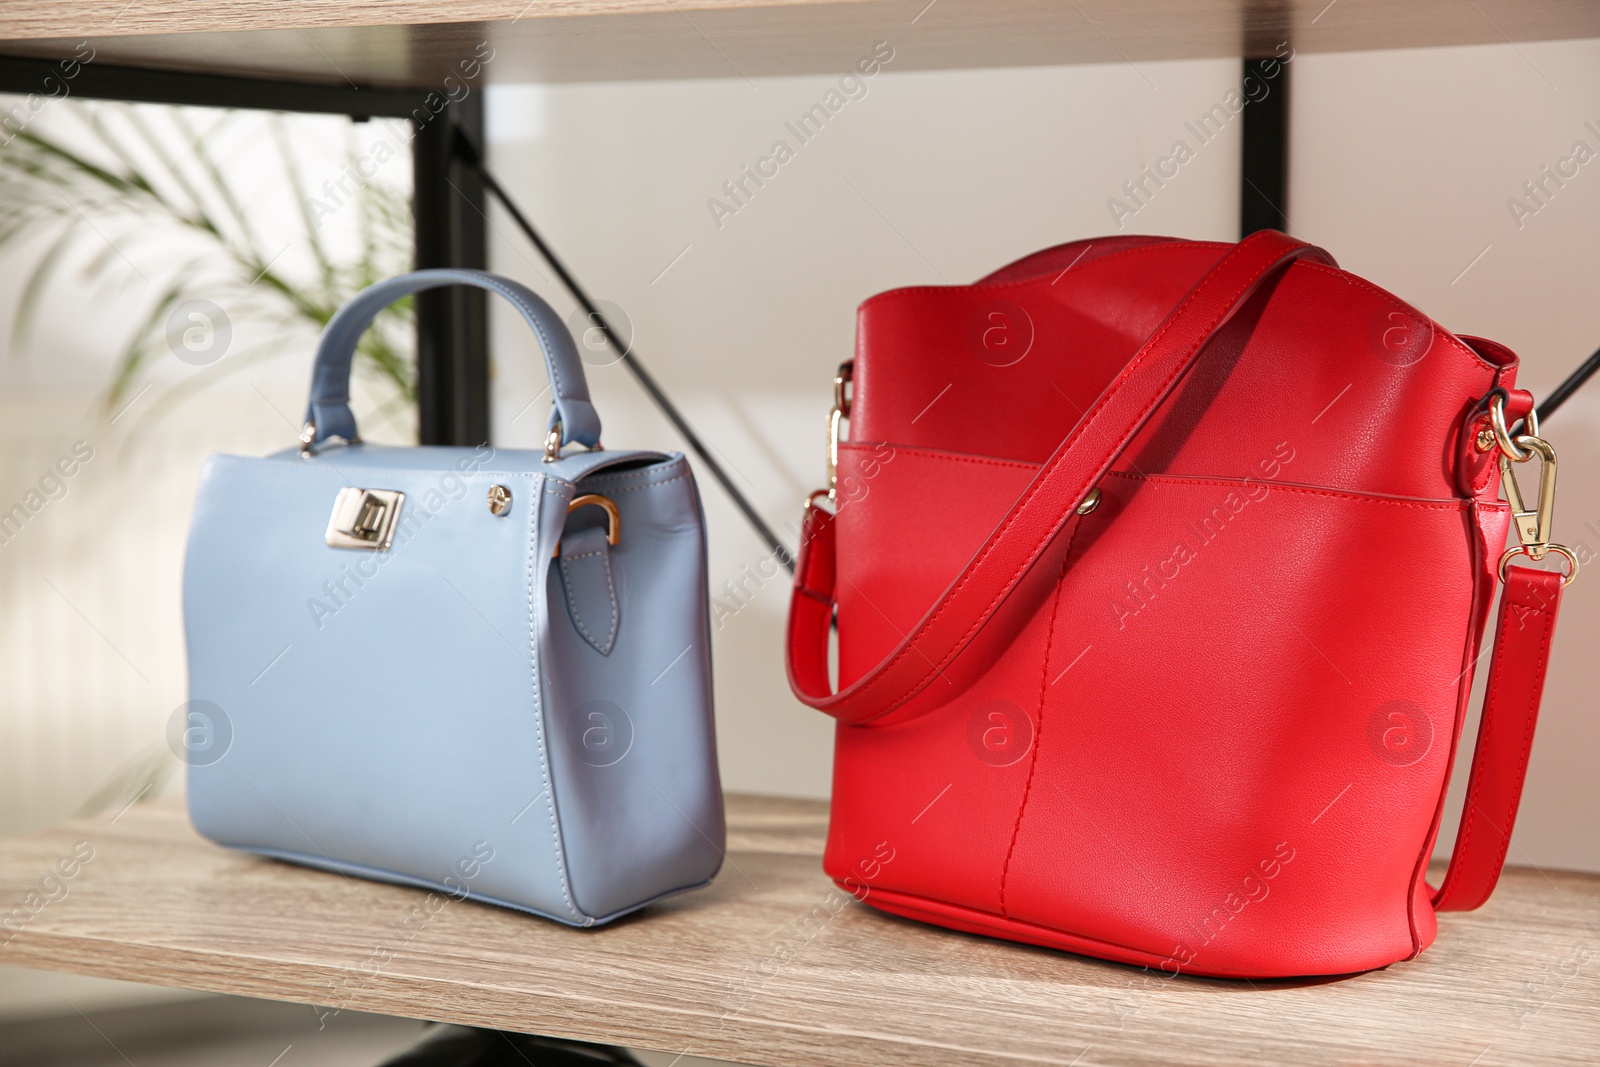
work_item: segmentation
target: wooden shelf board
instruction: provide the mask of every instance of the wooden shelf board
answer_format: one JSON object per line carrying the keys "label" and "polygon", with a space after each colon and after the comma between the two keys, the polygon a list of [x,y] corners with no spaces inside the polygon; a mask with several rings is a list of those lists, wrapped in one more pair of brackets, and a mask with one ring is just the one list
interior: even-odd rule
{"label": "wooden shelf board", "polygon": [[732,796],[729,863],[710,889],[653,906],[640,916],[587,932],[476,903],[450,903],[419,927],[400,925],[426,897],[421,891],[348,879],[217,848],[194,835],[181,808],[169,802],[134,807],[117,819],[73,823],[0,843],[0,911],[14,907],[79,840],[95,850],[60,899],[46,905],[0,946],[4,963],[349,1009],[491,1026],[765,1065],[1058,1064],[1443,1064],[1586,1063],[1600,1046],[1600,971],[1592,960],[1600,933],[1600,877],[1510,869],[1491,903],[1480,912],[1442,917],[1439,942],[1418,960],[1338,981],[1248,983],[1154,976],[1136,969],[944,931],[881,915],[836,893],[819,866],[827,810],[819,803]]}
{"label": "wooden shelf board", "polygon": [[71,56],[86,39],[102,64],[337,85],[435,89],[485,40],[495,51],[486,71],[491,82],[574,81],[845,73],[880,40],[895,46],[894,70],[1123,62],[1273,53],[1282,41],[1309,52],[1600,37],[1600,6],[1584,0],[1335,0],[1286,0],[1264,5],[1228,0],[955,0],[481,0],[383,0],[355,3],[344,0],[134,0],[81,0],[70,5],[36,0],[0,1],[0,54],[52,58]]}

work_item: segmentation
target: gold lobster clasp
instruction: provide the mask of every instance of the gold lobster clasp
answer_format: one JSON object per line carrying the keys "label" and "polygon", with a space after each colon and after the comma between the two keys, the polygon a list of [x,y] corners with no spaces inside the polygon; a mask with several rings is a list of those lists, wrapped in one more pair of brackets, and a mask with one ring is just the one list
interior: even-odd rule
{"label": "gold lobster clasp", "polygon": [[[1525,432],[1513,436],[1506,422],[1504,393],[1498,390],[1489,400],[1490,430],[1480,436],[1477,445],[1482,450],[1499,447],[1498,463],[1502,482],[1519,542],[1501,556],[1498,571],[1503,582],[1506,567],[1517,555],[1526,555],[1534,561],[1542,561],[1551,551],[1565,558],[1570,565],[1563,584],[1570,585],[1577,575],[1580,563],[1568,547],[1551,541],[1557,474],[1557,460],[1553,447],[1540,436],[1537,417],[1531,410],[1525,420]],[[1532,507],[1527,505],[1513,466],[1535,459],[1540,463],[1538,495]]]}

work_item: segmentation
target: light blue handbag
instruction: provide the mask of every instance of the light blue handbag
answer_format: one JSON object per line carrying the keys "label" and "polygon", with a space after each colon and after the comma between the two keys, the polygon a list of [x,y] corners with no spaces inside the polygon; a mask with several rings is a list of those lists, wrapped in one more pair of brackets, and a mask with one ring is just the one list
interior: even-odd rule
{"label": "light blue handbag", "polygon": [[[190,816],[197,830],[219,844],[353,875],[432,888],[587,927],[710,881],[723,859],[724,822],[714,743],[704,520],[691,470],[682,454],[601,451],[599,423],[572,338],[552,308],[522,285],[481,271],[427,270],[392,279],[361,292],[330,321],[317,350],[307,425],[299,446],[265,458],[213,455],[204,468],[188,542],[184,592],[191,704],[209,727],[188,750]],[[354,345],[378,311],[409,293],[458,283],[490,290],[514,303],[538,338],[555,396],[545,451],[362,445],[347,400]],[[561,446],[575,442],[589,447],[562,457]]]}

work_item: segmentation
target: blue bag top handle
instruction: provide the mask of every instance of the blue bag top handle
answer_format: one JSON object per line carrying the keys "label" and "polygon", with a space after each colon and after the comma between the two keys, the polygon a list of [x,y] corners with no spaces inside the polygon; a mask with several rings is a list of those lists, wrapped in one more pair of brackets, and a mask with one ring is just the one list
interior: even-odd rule
{"label": "blue bag top handle", "polygon": [[349,381],[356,344],[378,313],[397,300],[420,291],[455,285],[472,286],[502,295],[516,306],[537,336],[551,382],[554,402],[549,421],[551,431],[559,427],[561,445],[576,441],[592,449],[599,444],[602,424],[590,400],[582,363],[567,326],[541,297],[517,282],[483,271],[471,269],[440,268],[415,271],[374,284],[353,297],[328,321],[316,352],[303,446],[311,447],[335,436],[353,442],[359,440],[355,419],[349,407]]}

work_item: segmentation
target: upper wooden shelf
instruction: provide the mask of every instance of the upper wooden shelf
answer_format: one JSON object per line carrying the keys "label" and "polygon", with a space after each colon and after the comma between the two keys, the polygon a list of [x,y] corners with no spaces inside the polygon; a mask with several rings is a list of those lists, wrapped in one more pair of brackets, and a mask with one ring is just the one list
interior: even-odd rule
{"label": "upper wooden shelf", "polygon": [[[1478,913],[1443,915],[1438,942],[1417,960],[1342,980],[1242,982],[1166,977],[1108,963],[940,930],[877,913],[837,892],[819,869],[827,809],[819,803],[730,797],[729,861],[713,886],[605,927],[584,931],[473,902],[427,908],[425,892],[313,871],[212,846],[194,835],[180,806],[167,802],[133,808],[114,820],[87,821],[0,842],[1,962],[385,1014],[459,1022],[764,1065],[1062,1064],[1317,1065],[1475,1065],[1591,1063],[1600,1044],[1600,975],[1591,960],[1600,906],[1600,877],[1509,869],[1491,903]],[[93,857],[30,904],[27,896],[73,848]]]}
{"label": "upper wooden shelf", "polygon": [[295,0],[0,0],[0,54],[53,58],[71,56],[86,38],[102,64],[373,88],[435,88],[486,39],[495,52],[486,72],[491,81],[566,81],[743,76],[848,71],[881,40],[894,45],[894,70],[1148,61],[1160,59],[1271,54],[1283,43],[1304,52],[1454,45],[1600,36],[1600,5],[1586,0],[1276,0],[821,0]]}

